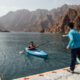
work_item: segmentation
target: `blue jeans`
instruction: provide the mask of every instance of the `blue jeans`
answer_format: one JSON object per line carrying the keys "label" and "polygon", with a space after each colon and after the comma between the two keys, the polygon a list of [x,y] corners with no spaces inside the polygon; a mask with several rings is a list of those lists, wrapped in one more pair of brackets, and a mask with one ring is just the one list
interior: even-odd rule
{"label": "blue jeans", "polygon": [[74,71],[76,62],[76,57],[79,56],[80,58],[80,48],[75,48],[77,49],[71,49],[71,61],[70,68],[73,72]]}

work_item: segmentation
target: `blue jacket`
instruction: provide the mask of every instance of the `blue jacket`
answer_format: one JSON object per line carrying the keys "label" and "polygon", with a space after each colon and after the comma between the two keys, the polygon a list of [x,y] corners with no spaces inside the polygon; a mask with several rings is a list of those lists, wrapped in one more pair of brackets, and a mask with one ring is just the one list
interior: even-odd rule
{"label": "blue jacket", "polygon": [[69,49],[71,46],[71,49],[80,48],[80,34],[77,30],[73,29],[69,30],[71,31],[66,35],[67,38],[68,36],[70,40],[68,45]]}

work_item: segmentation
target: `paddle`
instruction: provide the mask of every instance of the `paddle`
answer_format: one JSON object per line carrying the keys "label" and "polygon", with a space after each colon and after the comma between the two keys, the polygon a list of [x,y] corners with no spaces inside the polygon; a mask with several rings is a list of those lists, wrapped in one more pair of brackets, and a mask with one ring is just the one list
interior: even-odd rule
{"label": "paddle", "polygon": [[47,42],[41,44],[38,46],[42,46],[50,42],[51,41],[47,41]]}
{"label": "paddle", "polygon": [[[47,42],[41,44],[38,46],[42,46],[50,42],[51,41],[47,41]],[[23,50],[18,53],[20,54],[24,53],[24,50]]]}
{"label": "paddle", "polygon": [[23,50],[18,53],[20,54],[24,53],[24,50]]}

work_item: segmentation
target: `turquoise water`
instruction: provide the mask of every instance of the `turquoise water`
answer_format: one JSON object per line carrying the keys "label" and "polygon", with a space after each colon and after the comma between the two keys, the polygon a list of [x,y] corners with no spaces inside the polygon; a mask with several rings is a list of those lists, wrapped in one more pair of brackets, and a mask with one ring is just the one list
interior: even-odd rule
{"label": "turquoise water", "polygon": [[[14,32],[16,33],[0,33],[0,74],[1,72],[4,76],[6,80],[10,80],[16,78],[22,77],[35,74],[44,72],[57,69],[69,66],[70,62],[70,51],[67,51],[65,48],[68,42],[67,42],[66,38],[62,38],[61,35],[63,34],[56,34],[44,33],[46,34],[42,33],[34,33],[20,32],[22,33],[18,32],[19,33]],[[45,60],[42,58],[37,57],[29,55],[27,55],[27,53],[20,54],[19,52],[23,50],[27,46],[29,46],[29,42],[32,41],[34,41],[36,45],[37,44],[38,45],[46,43],[46,44],[39,47],[39,48],[44,51],[48,54],[48,58],[49,59]]]}

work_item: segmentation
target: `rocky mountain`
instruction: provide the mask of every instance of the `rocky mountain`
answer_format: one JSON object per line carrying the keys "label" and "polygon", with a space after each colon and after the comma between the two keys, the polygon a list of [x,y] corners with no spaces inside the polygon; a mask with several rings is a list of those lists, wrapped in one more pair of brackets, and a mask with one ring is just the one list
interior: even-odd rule
{"label": "rocky mountain", "polygon": [[[65,5],[67,4],[63,5],[62,7],[55,9],[53,9],[49,11],[45,9],[38,9],[35,11],[30,11],[25,9],[21,10],[13,11],[15,12],[10,12],[7,14],[1,17],[0,18],[0,25],[1,23],[2,27],[0,27],[0,29],[4,28],[4,29],[9,31],[13,31],[20,32],[18,31],[33,32],[45,32],[43,31],[49,32],[47,31],[53,32],[54,30],[51,30],[50,27],[54,28],[53,27],[53,25],[57,23],[58,23],[59,20],[57,20],[61,17],[62,20],[62,17],[60,16],[64,15],[69,9],[70,8],[77,10],[80,6],[80,5]],[[56,29],[55,32],[57,30],[55,25],[55,29]],[[59,29],[58,31],[60,31]]]}
{"label": "rocky mountain", "polygon": [[62,16],[56,21],[55,21],[53,25],[46,29],[45,32],[67,32],[67,28],[66,27],[69,22],[74,22],[75,24],[75,28],[79,30],[80,30],[80,8],[76,9],[78,10],[72,9],[70,9]]}
{"label": "rocky mountain", "polygon": [[53,21],[51,15],[48,15],[48,11],[46,10],[40,10],[29,12],[31,11],[25,10],[19,10],[15,12],[10,12],[6,15],[0,18],[0,22],[3,24],[4,28],[8,29],[10,31],[22,31],[33,32],[31,31],[36,32],[34,31],[38,32],[42,31],[42,30],[51,25]]}
{"label": "rocky mountain", "polygon": [[1,22],[0,24],[0,32],[9,32],[7,29],[6,30]]}

